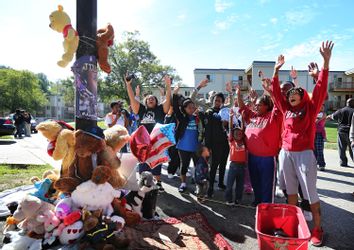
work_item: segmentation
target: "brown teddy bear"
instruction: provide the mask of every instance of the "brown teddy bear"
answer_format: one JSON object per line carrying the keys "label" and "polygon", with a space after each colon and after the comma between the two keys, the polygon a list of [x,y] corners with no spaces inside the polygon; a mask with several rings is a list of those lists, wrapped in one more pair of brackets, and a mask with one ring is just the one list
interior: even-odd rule
{"label": "brown teddy bear", "polygon": [[115,197],[112,203],[112,204],[114,211],[115,212],[112,214],[117,214],[122,217],[123,217],[126,223],[126,225],[131,226],[133,226],[137,224],[141,221],[141,219],[140,215],[136,212],[132,210],[127,209],[126,204],[126,199],[124,198],[122,199],[116,198]]}
{"label": "brown teddy bear", "polygon": [[60,174],[62,176],[68,176],[68,171],[69,167],[73,162],[75,158],[75,152],[74,148],[75,144],[74,128],[68,124],[64,122],[51,120],[52,121],[48,121],[42,122],[36,126],[36,130],[41,132],[44,137],[49,141],[48,150],[48,154],[52,156],[54,160],[62,160],[62,164]]}
{"label": "brown teddy bear", "polygon": [[93,170],[97,165],[102,165],[109,166],[112,171],[111,173],[111,177],[108,182],[115,188],[121,187],[125,184],[126,180],[118,171],[120,165],[120,161],[114,152],[111,147],[107,146],[104,137],[103,131],[98,127],[92,127],[89,131],[77,130],[75,133],[75,151],[76,155],[75,160],[69,169],[69,173],[68,177],[60,178],[55,184],[55,188],[63,192],[71,192],[81,183],[90,179],[91,179]]}
{"label": "brown teddy bear", "polygon": [[127,129],[123,126],[119,125],[116,125],[112,127],[105,130],[104,131],[105,138],[106,144],[112,148],[115,153],[119,152],[130,139],[130,136]]}
{"label": "brown teddy bear", "polygon": [[102,217],[102,211],[99,210],[91,212],[85,210],[83,213],[83,217],[85,236],[81,244],[80,245],[80,249],[87,249],[91,248],[99,250],[111,250],[125,248],[129,246],[130,242],[128,239],[120,239],[115,232],[119,232],[123,228],[124,224],[124,220],[118,216],[106,217]]}
{"label": "brown teddy bear", "polygon": [[97,45],[98,62],[100,67],[102,71],[106,72],[108,75],[111,71],[111,68],[108,62],[108,55],[109,51],[108,47],[113,45],[114,34],[114,30],[112,25],[109,22],[106,27],[98,30],[97,32],[96,47]]}

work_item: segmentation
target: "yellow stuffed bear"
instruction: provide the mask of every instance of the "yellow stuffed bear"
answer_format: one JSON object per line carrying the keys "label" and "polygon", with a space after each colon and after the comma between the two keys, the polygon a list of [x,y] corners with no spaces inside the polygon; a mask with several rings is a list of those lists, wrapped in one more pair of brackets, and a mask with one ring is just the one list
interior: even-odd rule
{"label": "yellow stuffed bear", "polygon": [[36,126],[36,130],[41,132],[44,137],[49,141],[48,149],[48,154],[53,157],[54,160],[58,160],[62,159],[62,164],[61,169],[60,176],[67,176],[69,167],[73,162],[75,158],[75,141],[74,128],[64,122],[60,121],[53,121],[51,120],[49,121],[42,122]]}
{"label": "yellow stuffed bear", "polygon": [[67,67],[68,63],[72,61],[74,55],[78,47],[79,41],[79,37],[77,31],[72,27],[70,18],[63,10],[63,6],[59,5],[57,10],[51,13],[49,17],[50,21],[50,28],[60,33],[63,33],[64,37],[63,48],[64,46],[64,54],[62,55],[62,59],[56,63],[61,67]]}

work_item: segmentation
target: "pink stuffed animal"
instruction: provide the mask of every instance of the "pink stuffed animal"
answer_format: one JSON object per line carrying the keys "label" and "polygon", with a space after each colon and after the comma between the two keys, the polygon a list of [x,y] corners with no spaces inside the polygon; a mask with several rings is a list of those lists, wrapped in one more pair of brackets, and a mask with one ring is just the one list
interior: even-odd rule
{"label": "pink stuffed animal", "polygon": [[54,211],[49,210],[45,212],[44,215],[40,215],[37,217],[37,221],[44,223],[45,234],[44,237],[45,243],[47,243],[50,245],[55,241],[56,237],[53,233],[53,230],[59,226],[61,222],[59,218],[56,216]]}

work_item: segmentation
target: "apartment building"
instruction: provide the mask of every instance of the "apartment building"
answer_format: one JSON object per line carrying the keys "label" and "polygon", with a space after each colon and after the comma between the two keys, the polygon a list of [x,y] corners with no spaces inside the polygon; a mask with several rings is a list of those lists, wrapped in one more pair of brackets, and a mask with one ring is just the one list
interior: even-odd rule
{"label": "apartment building", "polygon": [[[243,93],[247,92],[250,87],[256,90],[259,94],[263,93],[263,90],[260,78],[258,77],[258,73],[260,70],[264,73],[265,77],[272,77],[275,61],[253,61],[249,67],[245,69],[218,69],[196,68],[194,71],[194,76],[195,86],[208,75],[210,75],[210,82],[207,87],[203,88],[199,93],[199,97],[209,98],[208,97],[207,93],[212,90],[220,92],[226,93],[225,86],[226,82],[230,81],[234,84],[239,84]],[[354,93],[354,69],[344,71],[329,71],[328,92],[328,100],[326,101],[326,105],[329,110],[336,110],[345,106],[345,101],[349,98],[353,97]],[[309,75],[307,70],[297,70],[298,76],[298,84],[310,93],[314,90],[315,83]],[[279,75],[280,81],[292,80],[290,76],[290,70],[280,70]]]}

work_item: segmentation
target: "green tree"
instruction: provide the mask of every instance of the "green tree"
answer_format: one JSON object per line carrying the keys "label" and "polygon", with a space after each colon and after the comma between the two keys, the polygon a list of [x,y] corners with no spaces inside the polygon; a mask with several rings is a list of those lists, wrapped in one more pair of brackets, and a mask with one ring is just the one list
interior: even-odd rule
{"label": "green tree", "polygon": [[44,73],[38,73],[37,75],[36,73],[37,79],[38,77],[40,87],[43,93],[48,96],[48,95],[52,94],[50,92],[50,82],[47,77]]}
{"label": "green tree", "polygon": [[45,96],[41,90],[38,78],[32,72],[26,71],[19,71],[11,69],[0,69],[0,107],[1,111],[8,112],[13,112],[15,109],[20,107],[29,111],[34,112],[43,108],[47,101]]}
{"label": "green tree", "polygon": [[163,77],[167,74],[174,78],[174,82],[180,82],[181,78],[176,73],[175,69],[168,65],[162,65],[155,55],[150,50],[149,44],[145,41],[139,39],[139,31],[127,32],[124,34],[122,42],[113,46],[110,50],[109,60],[113,71],[98,84],[99,95],[103,101],[107,102],[113,99],[121,98],[127,100],[128,100],[124,79],[127,72],[130,73],[134,73],[137,77],[133,84],[134,88],[138,83],[141,87],[141,91],[144,92],[144,88],[147,89],[157,86],[164,86],[163,81]]}

